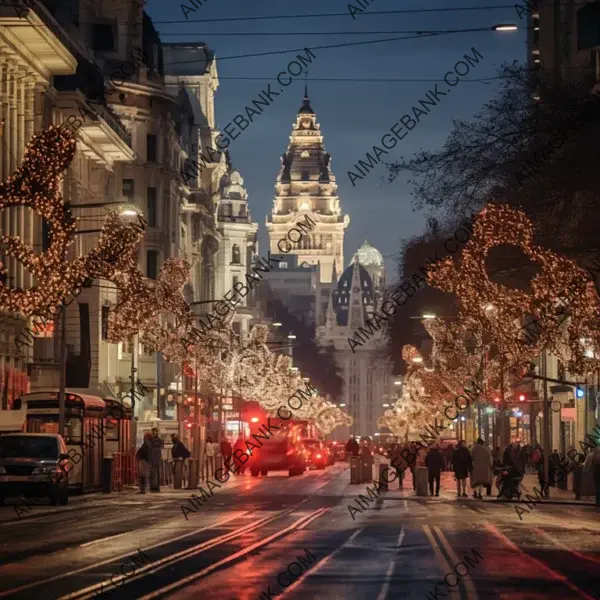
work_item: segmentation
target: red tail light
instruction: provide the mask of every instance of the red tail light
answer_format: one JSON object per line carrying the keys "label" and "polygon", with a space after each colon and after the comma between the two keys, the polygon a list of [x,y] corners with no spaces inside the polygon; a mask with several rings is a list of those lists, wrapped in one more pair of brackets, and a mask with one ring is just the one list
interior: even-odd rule
{"label": "red tail light", "polygon": [[317,458],[319,459],[323,457],[322,456],[321,454],[317,454],[316,457]]}

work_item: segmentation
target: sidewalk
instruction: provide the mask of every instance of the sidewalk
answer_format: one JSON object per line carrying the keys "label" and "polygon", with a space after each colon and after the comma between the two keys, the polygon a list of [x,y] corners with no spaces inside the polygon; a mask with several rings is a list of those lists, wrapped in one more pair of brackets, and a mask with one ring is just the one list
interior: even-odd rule
{"label": "sidewalk", "polygon": [[[450,471],[443,471],[441,475],[440,496],[438,497],[429,495],[429,489],[427,496],[417,496],[413,489],[413,481],[411,472],[407,469],[403,482],[403,489],[398,490],[398,480],[393,478],[392,474],[387,474],[390,481],[387,488],[392,492],[399,492],[400,497],[405,499],[418,498],[426,498],[433,501],[450,500],[456,501],[457,497],[456,481],[454,479],[454,473]],[[572,475],[569,475],[569,490],[564,490],[554,486],[549,489],[550,500],[539,499],[540,503],[591,506],[595,506],[595,496],[585,496],[580,500],[576,500],[572,487]],[[533,490],[534,486],[541,491],[540,485],[536,474],[525,474],[522,485],[523,493],[521,500],[525,499],[525,493],[536,499],[536,494]],[[519,502],[516,498],[510,501],[505,499],[497,500],[498,489],[492,484],[491,496],[486,496],[485,487],[483,493],[483,501],[508,502]],[[466,491],[468,498],[475,501],[469,479],[467,479]],[[351,487],[364,487],[373,483],[371,482],[360,484]]]}

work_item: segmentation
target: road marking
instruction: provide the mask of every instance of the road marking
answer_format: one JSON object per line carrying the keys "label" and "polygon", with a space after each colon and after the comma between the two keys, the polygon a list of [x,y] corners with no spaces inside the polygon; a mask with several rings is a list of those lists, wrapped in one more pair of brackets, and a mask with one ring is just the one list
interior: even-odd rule
{"label": "road marking", "polygon": [[[388,592],[393,574],[395,567],[397,557],[391,560],[388,568],[382,588],[377,600],[385,600]],[[398,549],[400,548],[405,534],[403,526],[397,540],[395,548]]]}
{"label": "road marking", "polygon": [[[275,533],[233,554],[226,557],[204,569],[184,578],[137,599],[138,600],[149,600],[165,594],[172,590],[180,588],[187,584],[208,574],[226,564],[232,562],[256,549],[265,545],[276,539],[284,536],[291,531],[298,529],[298,524],[304,524],[304,520],[312,520],[315,514],[322,515],[330,509],[320,508],[307,516],[303,516],[294,523],[286,528]],[[150,569],[147,574],[153,574],[161,569],[153,567],[158,563],[167,563],[163,566],[171,567],[177,560],[173,561],[170,556],[142,569],[145,570]],[[131,581],[140,576],[134,576],[128,580]],[[67,600],[68,597],[64,597],[58,600]],[[189,558],[186,554],[181,560]]]}
{"label": "road marking", "polygon": [[[83,572],[98,567],[118,561],[123,558],[130,557],[134,550],[132,550],[120,555],[109,559],[70,571],[67,571],[55,576],[4,591],[0,591],[0,597],[5,596],[41,585]],[[153,549],[196,534],[203,531],[214,528],[245,515],[250,511],[243,511],[232,516],[216,522],[212,525],[204,527],[182,535],[148,547],[146,550]]]}
{"label": "road marking", "polygon": [[[301,585],[302,582],[307,578],[309,574],[313,574],[329,561],[339,552],[346,547],[362,532],[364,528],[362,528],[355,531],[339,548],[319,562],[311,569],[305,573],[298,579],[296,581],[280,592],[279,597],[284,597],[287,593],[292,591]],[[139,600],[145,600],[144,598]]]}
{"label": "road marking", "polygon": [[[447,572],[452,572],[451,566],[446,559],[439,546],[428,525],[423,525],[423,529],[427,538],[430,543],[439,562]],[[457,587],[451,590],[451,598],[454,600],[460,600],[460,595]]]}
{"label": "road marking", "polygon": [[533,528],[537,533],[545,537],[555,544],[563,548],[570,553],[579,558],[583,560],[586,560],[600,564],[600,559],[595,557],[586,555],[576,550],[570,548],[565,544],[547,532],[541,529],[537,528]]}
{"label": "road marking", "polygon": [[123,532],[125,533],[118,534],[95,540],[82,544],[80,544],[80,547],[85,547],[98,543],[108,540],[117,538],[126,535],[130,534],[130,532]]}
{"label": "road marking", "polygon": [[501,541],[523,557],[534,563],[539,568],[548,573],[552,579],[559,581],[586,600],[598,600],[589,595],[574,584],[563,574],[553,569],[540,560],[533,557],[524,551],[506,536],[492,524],[486,523],[485,525],[487,529]]}
{"label": "road marking", "polygon": [[[437,534],[448,555],[455,561],[455,565],[461,562],[459,558],[455,553],[441,529],[434,525],[434,530]],[[467,600],[478,600],[479,598],[475,586],[471,577],[467,571],[467,574],[461,577],[464,583],[467,593]]]}

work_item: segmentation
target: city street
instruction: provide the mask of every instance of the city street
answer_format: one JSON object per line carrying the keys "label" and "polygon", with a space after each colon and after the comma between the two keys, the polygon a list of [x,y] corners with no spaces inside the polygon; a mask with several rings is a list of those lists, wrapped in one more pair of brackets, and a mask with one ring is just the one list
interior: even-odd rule
{"label": "city street", "polygon": [[[186,520],[179,506],[186,504],[190,491],[163,488],[160,494],[91,495],[84,499],[73,498],[69,507],[34,506],[19,522],[11,505],[0,508],[0,577],[2,598],[78,599],[99,596],[121,599],[184,598],[246,599],[275,597],[296,598],[443,598],[534,600],[540,598],[599,598],[598,577],[600,570],[600,521],[597,507],[538,503],[520,522],[511,503],[499,503],[493,498],[457,500],[451,473],[443,473],[441,498],[415,498],[409,474],[402,493],[395,482],[353,520],[348,508],[367,484],[350,485],[347,463],[290,478],[281,471],[256,479],[247,474],[226,483]],[[127,559],[136,555],[137,569]]]}

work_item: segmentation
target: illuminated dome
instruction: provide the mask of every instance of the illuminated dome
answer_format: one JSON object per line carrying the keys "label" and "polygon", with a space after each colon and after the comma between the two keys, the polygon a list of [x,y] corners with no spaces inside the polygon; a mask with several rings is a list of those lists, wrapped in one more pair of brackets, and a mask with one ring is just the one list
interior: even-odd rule
{"label": "illuminated dome", "polygon": [[[366,240],[363,244],[358,250],[355,256],[358,255],[358,257],[360,264],[366,267],[371,266],[375,266],[379,267],[383,266],[384,261],[382,255],[377,249],[372,246]],[[350,263],[352,264],[354,257]]]}

